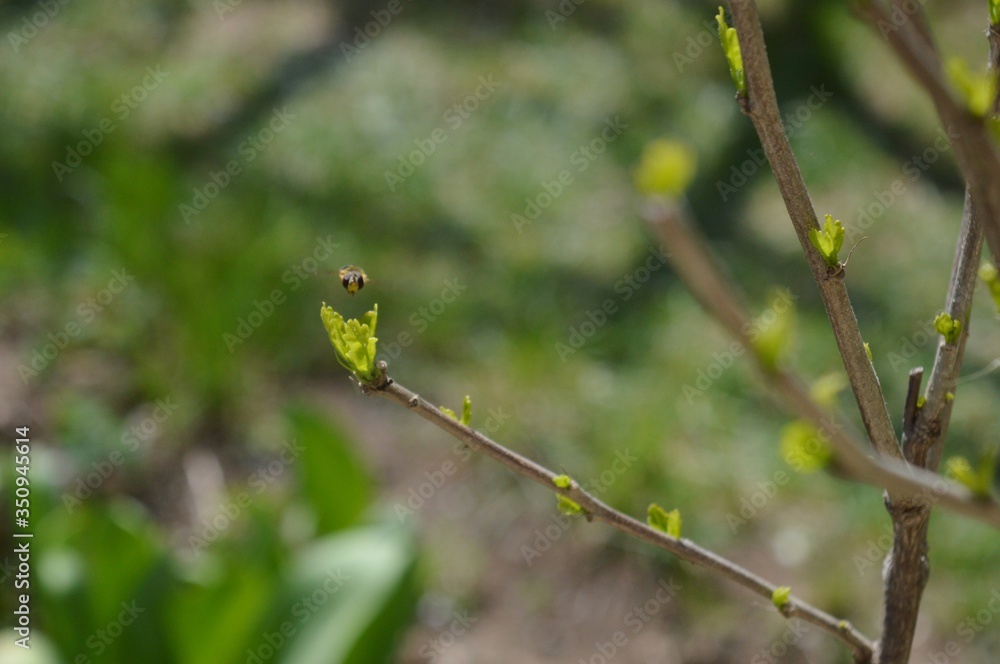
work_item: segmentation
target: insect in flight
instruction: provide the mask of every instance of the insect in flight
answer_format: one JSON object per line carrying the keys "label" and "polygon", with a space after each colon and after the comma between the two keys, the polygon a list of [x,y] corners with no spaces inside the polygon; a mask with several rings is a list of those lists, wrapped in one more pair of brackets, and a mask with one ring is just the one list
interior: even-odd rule
{"label": "insect in flight", "polygon": [[338,271],[338,275],[346,291],[352,296],[358,291],[363,288],[368,278],[364,271],[359,267],[355,265],[348,265],[343,267]]}

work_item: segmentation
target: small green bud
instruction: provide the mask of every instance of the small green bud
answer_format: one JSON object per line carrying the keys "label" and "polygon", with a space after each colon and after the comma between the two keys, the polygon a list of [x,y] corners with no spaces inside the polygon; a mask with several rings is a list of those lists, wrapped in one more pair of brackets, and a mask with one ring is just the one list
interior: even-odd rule
{"label": "small green bud", "polygon": [[828,265],[835,268],[839,266],[839,252],[842,248],[845,236],[845,229],[839,220],[833,220],[832,215],[827,214],[823,225],[820,229],[810,228],[809,233],[810,241],[820,254]]}
{"label": "small green bud", "polygon": [[681,536],[682,522],[680,513],[678,508],[668,512],[655,503],[649,505],[647,512],[647,522],[650,527],[665,533],[672,538],[679,539]]}
{"label": "small green bud", "polygon": [[581,506],[572,500],[561,494],[557,494],[557,507],[560,512],[567,515],[574,515],[583,513],[583,510]]}
{"label": "small green bud", "polygon": [[787,586],[780,586],[775,589],[772,594],[772,602],[779,611],[783,609],[790,601],[791,588]]}
{"label": "small green bud", "polygon": [[731,77],[739,94],[746,94],[746,85],[743,61],[737,34],[735,28],[729,27],[725,20],[724,9],[720,6],[716,17],[719,36],[729,66]]}
{"label": "small green bud", "polygon": [[567,489],[571,488],[572,484],[571,478],[567,475],[563,474],[553,478],[553,482],[556,487],[563,489]]}
{"label": "small green bud", "polygon": [[959,338],[962,328],[961,321],[954,319],[947,313],[941,313],[935,319],[934,324],[935,330],[945,338],[946,343],[951,344],[955,344]]}

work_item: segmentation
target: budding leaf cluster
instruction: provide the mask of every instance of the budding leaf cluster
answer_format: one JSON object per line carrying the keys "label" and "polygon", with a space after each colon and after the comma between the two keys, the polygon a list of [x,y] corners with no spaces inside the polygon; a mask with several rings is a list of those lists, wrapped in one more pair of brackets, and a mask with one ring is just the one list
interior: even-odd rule
{"label": "budding leaf cluster", "polygon": [[959,338],[962,328],[962,324],[960,320],[954,319],[947,313],[941,313],[935,319],[934,324],[935,330],[945,338],[946,343],[951,344],[955,344]]}
{"label": "budding leaf cluster", "polygon": [[810,241],[830,267],[837,267],[839,263],[839,252],[843,246],[845,231],[840,221],[834,219],[828,213],[825,217],[825,223],[821,229],[809,229],[809,235]]}
{"label": "budding leaf cluster", "polygon": [[370,382],[377,377],[376,360],[376,347],[377,339],[375,335],[377,320],[377,304],[359,320],[353,319],[345,321],[342,315],[323,302],[321,309],[321,318],[334,348],[339,363],[364,382]]}
{"label": "budding leaf cluster", "polygon": [[668,512],[656,503],[649,504],[647,512],[647,522],[649,526],[664,533],[673,538],[678,539],[681,537],[682,521],[679,509],[675,509]]}

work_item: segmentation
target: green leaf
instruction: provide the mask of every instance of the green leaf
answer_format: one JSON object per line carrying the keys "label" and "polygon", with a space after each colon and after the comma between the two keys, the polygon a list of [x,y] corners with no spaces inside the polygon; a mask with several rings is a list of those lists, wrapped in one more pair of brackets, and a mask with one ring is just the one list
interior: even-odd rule
{"label": "green leaf", "polygon": [[647,513],[647,522],[649,526],[664,533],[673,538],[678,539],[681,537],[682,521],[679,509],[675,509],[668,512],[656,503],[651,503],[648,508]]}
{"label": "green leaf", "polygon": [[825,467],[828,463],[832,456],[830,449],[822,439],[820,432],[809,422],[802,420],[797,420],[790,423],[783,428],[780,441],[780,450],[782,457],[794,470],[804,473],[810,473]]}
{"label": "green leaf", "polygon": [[946,343],[951,344],[955,344],[959,338],[962,328],[961,321],[954,319],[947,313],[941,313],[935,319],[934,324],[935,330],[945,338]]}
{"label": "green leaf", "polygon": [[981,461],[978,469],[973,469],[967,458],[959,456],[950,458],[947,463],[947,475],[965,486],[976,495],[982,497],[988,497],[991,490],[996,467],[997,450],[994,448],[989,454],[985,455]]}
{"label": "green leaf", "polygon": [[463,401],[462,415],[461,419],[461,423],[466,426],[470,426],[471,422],[472,408],[470,395],[466,395]]}
{"label": "green leaf", "polygon": [[984,263],[979,271],[979,276],[982,281],[987,284],[995,307],[998,313],[1000,313],[1000,276],[996,267],[989,263]]}
{"label": "green leaf", "polygon": [[990,22],[993,26],[1000,25],[1000,0],[989,0],[989,14]]}
{"label": "green leaf", "polygon": [[826,214],[823,226],[819,229],[809,229],[809,236],[811,244],[815,247],[829,266],[835,268],[839,266],[839,252],[843,245],[845,234],[844,228],[839,220],[833,220],[832,215]]}
{"label": "green leaf", "polygon": [[822,376],[812,383],[810,387],[810,395],[814,401],[825,407],[832,408],[836,403],[837,395],[848,386],[848,382],[846,374],[842,371],[833,371]]}
{"label": "green leaf", "polygon": [[583,513],[583,510],[581,506],[567,497],[561,494],[557,494],[557,507],[560,512],[567,515],[574,515]]}
{"label": "green leaf", "polygon": [[377,377],[376,361],[377,341],[375,334],[377,319],[377,303],[373,309],[362,316],[360,321],[355,319],[344,321],[343,316],[324,303],[321,308],[321,317],[337,356],[338,362],[364,382],[371,382]]}
{"label": "green leaf", "polygon": [[444,414],[448,415],[452,419],[458,421],[458,417],[454,411],[442,405],[443,406],[439,406],[439,410],[441,410]]}
{"label": "green leaf", "polygon": [[719,36],[729,66],[731,77],[739,94],[746,94],[746,87],[744,67],[736,29],[727,25],[723,8],[720,6],[716,17]]}
{"label": "green leaf", "polygon": [[793,297],[788,289],[776,289],[771,290],[770,300],[771,304],[766,311],[754,319],[754,331],[758,335],[752,346],[763,368],[772,371],[776,370],[792,350],[795,335],[796,319]]}
{"label": "green leaf", "polygon": [[697,158],[693,148],[679,141],[660,139],[651,142],[644,148],[640,162],[634,174],[634,183],[637,190],[644,194],[659,194],[675,197],[682,195],[693,179],[696,171]]}
{"label": "green leaf", "polygon": [[302,552],[295,561],[285,589],[270,616],[259,625],[256,637],[247,647],[260,648],[265,633],[281,633],[281,625],[287,625],[290,633],[274,663],[317,664],[357,664],[394,661],[396,648],[412,617],[418,595],[416,577],[416,556],[411,534],[406,528],[384,525],[349,530],[317,541]]}
{"label": "green leaf", "polygon": [[292,436],[291,442],[286,442],[278,459],[284,463],[291,456],[290,467],[275,475],[278,480],[296,473],[300,479],[303,495],[317,519],[318,534],[324,534],[348,527],[358,522],[373,496],[373,488],[369,474],[355,452],[350,440],[325,416],[303,406],[292,406],[287,413]]}
{"label": "green leaf", "polygon": [[989,115],[997,90],[997,81],[996,72],[988,69],[985,74],[973,73],[968,64],[960,57],[955,56],[949,59],[945,65],[952,82],[962,95],[970,112],[981,118]]}
{"label": "green leaf", "polygon": [[868,342],[864,342],[864,348],[867,356],[870,362],[873,362],[873,356]]}
{"label": "green leaf", "polygon": [[781,610],[790,602],[791,588],[787,586],[780,586],[775,589],[772,594],[772,601],[777,609]]}
{"label": "green leaf", "polygon": [[572,485],[572,481],[569,476],[564,474],[565,475],[559,475],[553,478],[553,482],[556,487],[563,489],[569,489]]}

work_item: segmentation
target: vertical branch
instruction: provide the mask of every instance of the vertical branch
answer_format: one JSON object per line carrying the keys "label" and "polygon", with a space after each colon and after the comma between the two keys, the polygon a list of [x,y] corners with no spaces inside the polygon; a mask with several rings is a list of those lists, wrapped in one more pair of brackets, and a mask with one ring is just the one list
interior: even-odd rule
{"label": "vertical branch", "polygon": [[[909,462],[934,471],[937,467],[952,408],[954,392],[968,334],[968,322],[983,236],[981,227],[976,221],[976,212],[971,196],[967,194],[960,233],[948,292],[946,311],[964,326],[955,344],[940,340],[925,397],[925,403],[913,413],[911,426],[904,427],[903,448]],[[879,648],[878,664],[905,664],[908,660],[918,615],[920,601],[929,573],[927,534],[931,505],[925,501],[892,497],[885,502],[893,520],[894,542],[888,559],[885,586],[883,633]],[[906,401],[909,409],[911,393]]]}
{"label": "vertical branch", "polygon": [[830,269],[809,240],[809,230],[819,228],[810,198],[782,124],[766,52],[762,31],[754,0],[733,0],[730,4],[742,54],[748,94],[740,99],[743,112],[749,116],[759,136],[804,253],[820,292],[869,440],[881,456],[902,461],[902,456],[878,379],[871,362],[868,358],[853,309],[843,281],[843,269]]}

